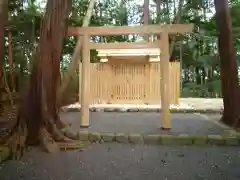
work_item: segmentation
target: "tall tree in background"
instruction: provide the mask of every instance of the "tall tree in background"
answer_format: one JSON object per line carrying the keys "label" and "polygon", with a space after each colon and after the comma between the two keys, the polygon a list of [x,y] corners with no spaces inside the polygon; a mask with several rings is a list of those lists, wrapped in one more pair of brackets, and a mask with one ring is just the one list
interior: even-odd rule
{"label": "tall tree in background", "polygon": [[[177,9],[175,6],[176,2],[174,0],[174,16],[172,22],[169,23],[175,24],[180,24],[182,15],[183,8],[184,4],[184,0],[180,0],[178,1],[178,5]],[[160,19],[161,13],[161,5],[166,3],[167,11],[168,20],[171,21],[169,17],[170,17],[169,8],[169,1],[165,0],[153,0],[157,7],[156,9],[157,11],[157,23],[160,23],[161,17]],[[174,36],[169,36],[171,37],[169,53],[170,55],[170,60],[175,60],[173,53],[175,47],[176,39],[176,35],[172,35]],[[158,35],[158,39],[160,39],[160,35]],[[166,22],[168,23],[170,22]]]}
{"label": "tall tree in background", "polygon": [[[149,0],[144,0],[143,16],[143,23],[144,25],[148,25],[149,23]],[[148,35],[144,35],[144,39],[145,41],[149,41],[149,36]]]}
{"label": "tall tree in background", "polygon": [[49,152],[53,152],[58,151],[59,148],[55,141],[67,141],[71,140],[64,136],[60,130],[61,123],[58,114],[57,103],[57,97],[56,93],[59,86],[60,78],[60,61],[64,37],[65,37],[67,29],[67,20],[69,16],[72,4],[72,0],[48,0],[46,10],[41,26],[39,48],[32,66],[29,85],[25,95],[24,94],[19,109],[17,119],[17,123],[10,134],[11,136],[8,141],[12,150],[13,159],[18,159],[22,154],[25,148],[26,143],[29,144],[40,144]]}
{"label": "tall tree in background", "polygon": [[10,86],[10,90],[14,92],[16,90],[15,87],[16,89],[15,85],[15,81],[14,66],[13,60],[12,49],[12,36],[11,27],[8,27],[8,56],[9,72]]}
{"label": "tall tree in background", "polygon": [[[83,38],[80,36],[79,35],[77,43],[72,56],[72,60],[70,64],[69,65],[68,70],[64,75],[64,77],[61,85],[58,91],[57,96],[57,103],[60,104],[62,100],[63,94],[69,84],[70,81],[73,74],[76,69],[79,62],[79,58],[83,44]],[[90,0],[89,2],[88,9],[83,20],[83,27],[87,27],[89,25],[92,15],[92,14],[96,0]]]}
{"label": "tall tree in background", "polygon": [[221,66],[220,64],[221,77],[222,89],[224,106],[224,110],[222,120],[227,124],[233,126],[240,126],[239,120],[240,116],[240,110],[239,112],[240,102],[240,92],[238,79],[237,72],[237,67],[236,54],[233,42],[232,29],[232,24],[229,7],[228,0],[214,0],[216,12],[217,29],[219,33],[219,48],[220,58]]}
{"label": "tall tree in background", "polygon": [[8,7],[8,0],[1,0],[0,3],[0,86],[4,85],[2,83],[3,72],[4,60],[4,49],[5,41],[4,39],[5,35],[4,37],[5,28],[7,21],[8,13],[7,9],[8,11],[7,5]]}

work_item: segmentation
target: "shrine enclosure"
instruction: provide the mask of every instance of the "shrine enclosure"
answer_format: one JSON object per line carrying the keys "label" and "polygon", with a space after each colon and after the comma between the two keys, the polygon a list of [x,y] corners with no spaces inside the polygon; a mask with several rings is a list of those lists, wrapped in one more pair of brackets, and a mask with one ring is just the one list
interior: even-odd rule
{"label": "shrine enclosure", "polygon": [[[89,104],[161,104],[162,121],[161,125],[163,129],[171,129],[170,104],[178,104],[180,95],[180,62],[169,62],[169,35],[176,34],[182,34],[192,32],[193,28],[193,24],[172,24],[170,25],[155,25],[133,26],[124,26],[118,27],[114,26],[102,27],[69,27],[68,32],[68,36],[82,36],[83,41],[82,54],[82,62],[79,63],[79,100],[81,105],[80,116],[80,125],[83,127],[89,127]],[[97,43],[89,41],[91,36],[126,35],[131,34],[150,35],[160,35],[160,39],[140,42],[106,43]],[[90,49],[96,49],[101,62],[95,63],[90,62]]]}

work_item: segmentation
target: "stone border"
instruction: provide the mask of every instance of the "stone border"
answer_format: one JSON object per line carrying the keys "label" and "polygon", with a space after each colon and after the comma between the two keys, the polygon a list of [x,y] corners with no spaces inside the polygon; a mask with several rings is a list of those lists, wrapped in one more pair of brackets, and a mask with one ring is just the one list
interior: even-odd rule
{"label": "stone border", "polygon": [[142,144],[169,145],[207,145],[236,146],[240,146],[240,134],[236,133],[230,136],[213,135],[201,136],[193,136],[185,134],[173,135],[159,135],[155,134],[149,135],[134,134],[114,133],[103,133],[95,132],[81,131],[76,134],[76,138],[81,141],[96,142],[110,142],[127,143],[138,144]]}
{"label": "stone border", "polygon": [[[161,108],[113,108],[115,107],[111,108],[107,107],[108,108],[102,108],[90,107],[89,111],[92,112],[120,112],[124,113],[129,112],[161,112]],[[220,109],[181,109],[173,108],[169,110],[171,111],[169,112],[174,113],[194,113],[211,114],[217,114],[222,113],[222,110]],[[66,112],[79,112],[81,108],[71,108],[63,107],[62,106],[61,111]]]}
{"label": "stone border", "polygon": [[[150,135],[132,134],[127,135],[123,133],[105,133],[93,132],[81,131],[75,134],[75,138],[79,140],[79,144],[75,144],[68,146],[69,145],[60,146],[61,149],[66,149],[78,147],[80,146],[83,147],[87,146],[90,143],[106,143],[110,142],[125,143],[137,144],[154,145],[178,145],[199,146],[204,146],[208,145],[217,146],[240,146],[240,133],[236,133],[231,136],[210,135],[206,136],[192,136],[184,134],[174,135],[160,135],[154,134]],[[8,159],[10,155],[10,149],[5,146],[0,146],[0,163]],[[66,134],[69,133],[65,131]]]}
{"label": "stone border", "polygon": [[10,149],[8,147],[4,146],[0,146],[0,163],[1,163],[9,158],[10,154]]}

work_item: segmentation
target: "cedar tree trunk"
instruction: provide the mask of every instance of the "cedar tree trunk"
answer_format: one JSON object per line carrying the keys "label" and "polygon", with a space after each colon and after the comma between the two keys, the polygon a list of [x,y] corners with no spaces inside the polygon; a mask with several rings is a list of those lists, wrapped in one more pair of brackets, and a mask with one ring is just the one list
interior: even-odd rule
{"label": "cedar tree trunk", "polygon": [[236,53],[234,47],[232,33],[232,24],[231,20],[229,7],[228,0],[214,0],[216,12],[216,16],[217,28],[219,35],[219,47],[220,59],[221,65],[220,65],[222,89],[223,96],[224,110],[222,118],[223,122],[231,126],[239,126],[239,117],[240,113],[239,109],[240,105],[239,90],[239,85],[238,81],[237,70]]}
{"label": "cedar tree trunk", "polygon": [[67,20],[71,10],[72,2],[71,0],[48,0],[45,14],[42,23],[40,35],[39,49],[34,60],[29,81],[29,85],[21,100],[18,113],[16,126],[12,130],[11,136],[8,142],[12,150],[13,159],[17,159],[21,157],[27,144],[35,145],[40,144],[49,152],[54,152],[60,150],[56,142],[57,141],[69,141],[71,140],[64,136],[59,127],[60,122],[56,101],[57,96],[56,93],[59,86],[60,70],[60,62],[63,40],[66,34],[67,26]]}

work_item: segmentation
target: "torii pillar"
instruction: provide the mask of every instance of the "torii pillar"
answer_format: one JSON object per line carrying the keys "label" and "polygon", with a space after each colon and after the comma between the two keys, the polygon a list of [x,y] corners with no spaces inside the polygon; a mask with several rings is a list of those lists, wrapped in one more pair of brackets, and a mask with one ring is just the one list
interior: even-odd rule
{"label": "torii pillar", "polygon": [[162,129],[167,129],[165,130],[171,129],[170,107],[170,103],[169,84],[169,79],[170,81],[169,74],[169,57],[170,59],[169,52],[169,36],[168,32],[163,31],[161,34],[160,47],[160,74],[161,80],[160,84],[161,94],[161,100],[162,118]]}
{"label": "torii pillar", "polygon": [[89,127],[89,109],[90,103],[89,105],[90,93],[90,54],[89,39],[89,35],[85,34],[84,34],[83,38],[82,57],[82,64],[81,68],[79,65],[79,72],[81,69],[81,76],[83,77],[78,77],[83,81],[79,82],[81,87],[79,90],[80,90],[80,94],[81,98],[80,99],[81,103],[80,118],[80,126],[83,127]]}

